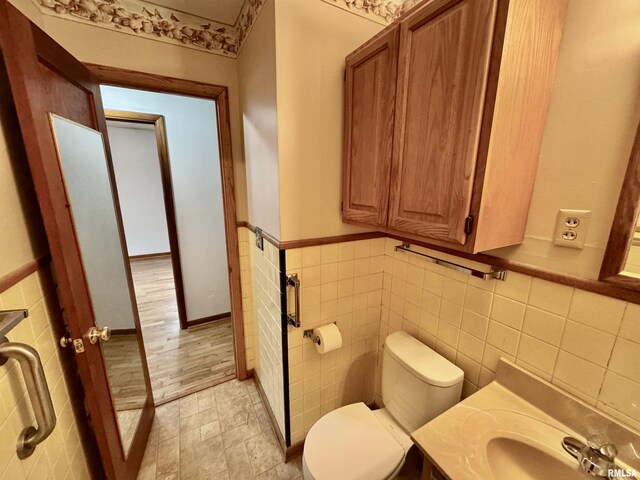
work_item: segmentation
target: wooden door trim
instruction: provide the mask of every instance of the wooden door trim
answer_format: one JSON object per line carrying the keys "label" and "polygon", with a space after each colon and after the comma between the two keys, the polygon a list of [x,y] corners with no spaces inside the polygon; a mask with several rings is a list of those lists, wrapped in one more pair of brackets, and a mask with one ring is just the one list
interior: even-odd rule
{"label": "wooden door trim", "polygon": [[214,100],[216,104],[218,134],[225,226],[225,233],[229,274],[230,291],[236,374],[239,380],[247,380],[246,356],[244,340],[244,327],[243,320],[239,249],[238,241],[233,159],[229,108],[228,87],[146,73],[113,67],[85,63],[86,67],[97,77],[100,83],[118,86],[148,90],[163,93],[181,94]]}
{"label": "wooden door trim", "polygon": [[[107,120],[115,120],[133,123],[150,124],[154,126],[157,150],[160,168],[165,214],[167,222],[170,251],[177,305],[178,317],[181,329],[186,329],[189,325],[187,320],[183,278],[180,256],[173,188],[164,115],[138,112],[105,109],[105,116]],[[116,208],[120,209],[119,201]]]}

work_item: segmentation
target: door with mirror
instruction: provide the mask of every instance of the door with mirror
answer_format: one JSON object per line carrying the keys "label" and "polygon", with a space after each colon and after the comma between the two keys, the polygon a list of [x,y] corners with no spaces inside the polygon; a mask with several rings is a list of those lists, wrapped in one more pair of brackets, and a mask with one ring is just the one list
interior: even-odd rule
{"label": "door with mirror", "polygon": [[100,344],[124,455],[128,455],[147,397],[143,366],[144,346],[138,343],[137,312],[131,276],[124,254],[121,233],[122,229],[114,199],[103,136],[100,132],[71,121],[51,113],[50,118],[75,230],[94,312],[96,326],[89,331],[89,343]]}
{"label": "door with mirror", "polygon": [[[88,411],[106,476],[115,479],[136,479],[149,435],[154,413],[153,400],[129,266],[121,219],[116,207],[118,200],[106,134],[107,130],[97,82],[86,68],[5,0],[0,0],[0,45],[23,138],[34,186],[46,232],[67,331],[60,346],[75,349],[78,372],[82,382]],[[123,335],[111,335],[111,329],[115,329]]]}

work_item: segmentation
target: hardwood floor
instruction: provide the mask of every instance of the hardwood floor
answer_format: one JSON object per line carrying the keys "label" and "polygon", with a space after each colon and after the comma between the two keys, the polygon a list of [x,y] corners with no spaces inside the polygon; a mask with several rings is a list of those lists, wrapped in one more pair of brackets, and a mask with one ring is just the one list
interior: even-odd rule
{"label": "hardwood floor", "polygon": [[140,352],[136,334],[113,334],[110,340],[102,344],[103,354],[107,368],[107,374],[115,410],[119,412],[127,410],[140,409],[144,406],[147,395],[142,368]]}
{"label": "hardwood floor", "polygon": [[212,323],[181,330],[179,324],[170,256],[147,259],[133,260],[131,266],[154,398],[156,406],[235,378],[235,371],[232,330],[230,318],[219,320]]}

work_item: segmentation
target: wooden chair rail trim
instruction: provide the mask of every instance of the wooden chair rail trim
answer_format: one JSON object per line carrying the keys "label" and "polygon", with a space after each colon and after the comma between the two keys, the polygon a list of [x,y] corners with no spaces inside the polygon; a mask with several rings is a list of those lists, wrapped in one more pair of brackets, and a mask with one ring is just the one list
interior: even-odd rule
{"label": "wooden chair rail trim", "polygon": [[45,254],[35,259],[29,261],[12,271],[0,277],[0,294],[17,284],[29,276],[45,266],[52,260],[49,254]]}
{"label": "wooden chair rail trim", "polygon": [[[583,278],[567,274],[555,272],[544,268],[525,264],[480,253],[474,254],[459,251],[394,234],[388,234],[381,232],[367,232],[358,234],[324,237],[308,239],[286,241],[270,240],[269,235],[263,232],[264,238],[281,250],[331,244],[384,237],[394,238],[400,242],[406,242],[462,258],[486,264],[560,284],[634,303],[640,304],[640,292],[634,288],[633,283],[625,282],[624,278],[614,277],[605,281]],[[254,231],[254,226],[245,221],[237,222],[238,227],[244,227]]]}

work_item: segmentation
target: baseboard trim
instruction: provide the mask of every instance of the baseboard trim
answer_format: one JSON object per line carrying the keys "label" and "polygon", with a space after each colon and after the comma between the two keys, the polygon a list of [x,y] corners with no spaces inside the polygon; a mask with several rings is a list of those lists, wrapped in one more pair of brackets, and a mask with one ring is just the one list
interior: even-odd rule
{"label": "baseboard trim", "polygon": [[231,312],[226,312],[214,315],[193,320],[187,320],[187,328],[200,325],[207,323],[213,322],[227,318],[231,318]]}
{"label": "baseboard trim", "polygon": [[112,329],[111,331],[111,335],[127,335],[136,334],[137,330],[136,328],[130,328],[126,329]]}
{"label": "baseboard trim", "polygon": [[286,449],[285,456],[285,464],[292,460],[303,454],[304,445],[305,441],[304,440],[297,443]]}
{"label": "baseboard trim", "polygon": [[147,254],[135,255],[128,256],[130,261],[135,260],[142,260],[156,258],[168,256],[171,256],[171,252],[160,252],[156,253]]}
{"label": "baseboard trim", "polygon": [[253,378],[258,392],[267,412],[272,428],[284,454],[286,455],[287,450],[284,439],[281,433],[274,414],[268,401],[256,371],[252,369],[251,371],[251,375]]}

